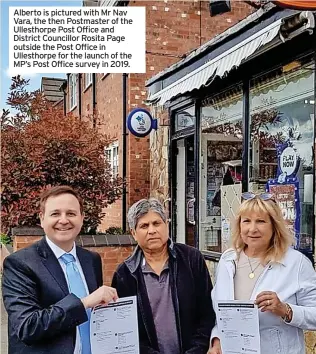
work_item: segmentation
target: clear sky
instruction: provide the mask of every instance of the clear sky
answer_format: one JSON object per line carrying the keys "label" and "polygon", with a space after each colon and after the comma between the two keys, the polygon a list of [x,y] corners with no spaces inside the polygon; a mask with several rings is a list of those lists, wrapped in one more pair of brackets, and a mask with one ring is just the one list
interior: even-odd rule
{"label": "clear sky", "polygon": [[[0,93],[1,101],[0,105],[1,113],[3,108],[8,108],[5,103],[8,95],[10,84],[11,86],[11,77],[8,69],[9,65],[8,60],[9,52],[8,54],[9,28],[9,7],[12,6],[16,7],[21,6],[43,7],[60,6],[82,6],[82,1],[72,0],[74,1],[52,1],[46,0],[32,1],[24,0],[20,1],[8,0],[0,0],[1,24],[0,38],[1,44],[0,69],[1,69],[1,88]],[[29,76],[24,75],[25,79],[30,79],[30,89],[33,90],[39,89],[41,85],[41,78],[44,76],[53,77],[57,77],[66,78],[65,74],[48,74],[41,74]]]}

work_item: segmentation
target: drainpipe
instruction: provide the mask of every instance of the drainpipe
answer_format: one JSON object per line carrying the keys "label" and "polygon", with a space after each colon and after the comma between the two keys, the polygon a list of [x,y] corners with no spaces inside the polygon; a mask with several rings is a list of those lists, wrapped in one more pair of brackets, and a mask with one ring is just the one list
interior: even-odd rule
{"label": "drainpipe", "polygon": [[66,97],[67,97],[66,93],[67,83],[68,79],[67,81],[64,81],[60,88],[60,89],[63,93],[63,106],[64,116],[66,116],[67,112]]}
{"label": "drainpipe", "polygon": [[83,74],[79,73],[78,78],[78,84],[79,96],[78,94],[79,98],[78,107],[79,118],[81,121],[82,115],[82,75]]}
{"label": "drainpipe", "polygon": [[127,197],[126,181],[127,169],[127,131],[126,127],[127,105],[127,74],[123,72],[122,77],[122,90],[123,96],[122,105],[123,103],[122,112],[122,148],[122,158],[123,162],[122,169],[122,176],[124,183],[122,195],[122,228],[125,233],[126,229],[126,225],[127,207],[127,201],[126,203]]}
{"label": "drainpipe", "polygon": [[96,101],[96,75],[94,72],[92,75],[92,103],[93,121],[93,128],[96,128],[96,119],[95,115]]}

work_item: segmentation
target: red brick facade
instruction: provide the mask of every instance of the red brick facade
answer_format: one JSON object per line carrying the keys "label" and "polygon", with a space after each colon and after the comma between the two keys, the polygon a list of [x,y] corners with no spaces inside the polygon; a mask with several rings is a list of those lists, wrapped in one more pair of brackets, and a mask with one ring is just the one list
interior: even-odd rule
{"label": "red brick facade", "polygon": [[103,273],[103,281],[104,285],[110,285],[112,280],[113,275],[118,265],[123,262],[126,258],[130,256],[133,250],[133,246],[128,246],[124,247],[120,246],[104,246],[102,247],[86,247],[88,250],[99,253],[101,257],[102,261]]}
{"label": "red brick facade", "polygon": [[[252,12],[254,8],[241,1],[231,1],[232,11],[215,17],[210,16],[209,1],[166,1],[130,1],[128,6],[146,6],[146,61],[147,69],[145,74],[129,74],[127,81],[127,113],[135,108],[144,106],[143,102],[147,95],[145,81],[172,64],[180,60],[182,56],[187,54],[223,31],[232,26]],[[97,126],[101,131],[109,135],[119,143],[119,170],[122,174],[122,105],[122,74],[96,74],[96,97],[95,112],[102,116],[101,124]],[[127,138],[127,205],[129,206],[139,199],[150,196],[150,171],[149,138],[137,138],[129,134]],[[101,231],[113,226],[121,227],[122,218],[121,200],[107,208],[105,217],[100,227]],[[85,75],[81,74],[77,80],[81,79],[81,115],[83,119],[93,113],[93,101],[92,86],[85,88]],[[67,97],[67,113],[69,110],[69,91]],[[74,114],[79,115],[78,106],[73,110]],[[79,102],[79,95],[76,100]]]}

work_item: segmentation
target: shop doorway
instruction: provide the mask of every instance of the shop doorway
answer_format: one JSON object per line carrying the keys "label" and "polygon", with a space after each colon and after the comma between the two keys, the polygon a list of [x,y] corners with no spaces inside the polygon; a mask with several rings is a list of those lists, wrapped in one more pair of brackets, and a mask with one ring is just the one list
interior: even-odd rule
{"label": "shop doorway", "polygon": [[173,177],[174,194],[173,199],[174,203],[172,219],[174,224],[173,228],[175,236],[176,242],[183,243],[195,247],[195,228],[196,222],[195,217],[196,213],[195,209],[198,204],[195,199],[195,190],[196,186],[194,166],[194,137],[193,135],[175,141],[174,144],[176,173]]}

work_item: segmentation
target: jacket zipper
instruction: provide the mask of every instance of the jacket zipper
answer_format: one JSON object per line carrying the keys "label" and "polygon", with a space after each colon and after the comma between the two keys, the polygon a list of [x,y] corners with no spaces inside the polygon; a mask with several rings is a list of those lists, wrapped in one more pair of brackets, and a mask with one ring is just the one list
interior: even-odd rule
{"label": "jacket zipper", "polygon": [[173,283],[174,283],[175,295],[174,295],[176,303],[176,308],[175,310],[177,323],[178,332],[177,330],[178,336],[179,345],[180,349],[180,353],[182,353],[182,345],[183,347],[182,341],[181,328],[180,324],[179,307],[179,303],[177,293],[176,277],[177,271],[177,265],[175,261],[174,267],[175,269]]}
{"label": "jacket zipper", "polygon": [[144,312],[143,306],[141,298],[140,293],[138,290],[139,287],[137,278],[132,272],[132,275],[134,278],[136,282],[137,290],[137,300],[138,300],[141,311],[141,315],[143,319],[144,324],[151,346],[153,346],[152,339],[150,335],[150,333],[147,326],[146,320],[143,314]]}

